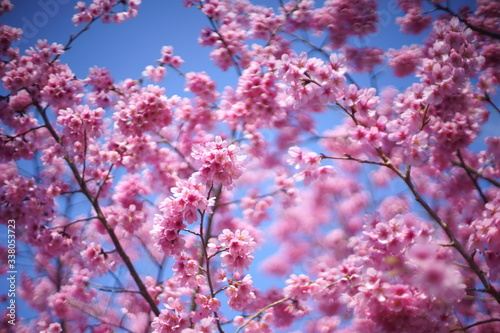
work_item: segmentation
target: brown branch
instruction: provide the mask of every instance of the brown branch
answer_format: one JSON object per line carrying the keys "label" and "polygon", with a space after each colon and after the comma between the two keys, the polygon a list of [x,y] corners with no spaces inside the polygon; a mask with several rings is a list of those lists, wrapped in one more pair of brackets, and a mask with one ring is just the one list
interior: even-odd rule
{"label": "brown branch", "polygon": [[119,328],[127,332],[133,333],[134,332],[118,324],[114,324],[114,323],[104,320],[102,314],[98,313],[91,313],[89,310],[88,304],[84,304],[83,302],[76,300],[70,300],[68,301],[69,305],[82,312],[99,321],[100,323]]}
{"label": "brown branch", "polygon": [[500,40],[500,34],[490,31],[484,29],[473,25],[471,24],[464,18],[455,13],[447,7],[442,6],[438,3],[433,2],[433,5],[438,9],[444,11],[457,18],[461,22],[465,24],[466,26],[472,30],[492,38]]}
{"label": "brown branch", "polygon": [[119,287],[106,286],[90,281],[85,282],[87,285],[95,287],[95,289],[102,291],[113,293],[140,293],[139,291],[133,290],[129,290]]}
{"label": "brown branch", "polygon": [[[70,49],[73,42],[86,31],[89,30],[90,26],[97,20],[101,17],[99,16],[94,18],[89,22],[75,35],[70,35],[70,37],[63,49],[63,51],[66,51]],[[56,61],[58,60],[61,55],[57,54],[50,62],[49,65],[51,65]]]}
{"label": "brown branch", "polygon": [[372,164],[382,166],[389,166],[384,162],[380,162],[368,160],[364,160],[356,158],[348,154],[344,153],[345,157],[337,157],[327,156],[322,153],[321,152],[320,157],[323,159],[341,160],[348,161],[353,161],[365,164]]}
{"label": "brown branch", "polygon": [[224,38],[217,27],[213,18],[207,16],[208,19],[212,27],[212,30],[219,36],[219,40],[222,42],[232,61],[237,72],[238,76],[241,76],[242,72],[237,60],[235,56],[231,50],[230,51],[229,45]]}
{"label": "brown branch", "polygon": [[77,220],[76,220],[69,223],[63,226],[58,226],[48,227],[47,229],[51,230],[54,229],[62,228],[64,233],[66,229],[71,226],[78,223],[83,222],[91,221],[92,220],[97,219],[96,215],[91,217]]}
{"label": "brown branch", "polygon": [[41,125],[27,130],[26,131],[16,135],[2,135],[0,136],[4,136],[8,139],[4,141],[6,142],[10,142],[15,140],[16,138],[21,137],[23,141],[27,142],[27,140],[25,138],[26,134],[30,133],[31,132],[45,127],[45,125]]}
{"label": "brown branch", "polygon": [[386,166],[398,175],[406,184],[412,193],[415,199],[441,228],[446,234],[450,240],[450,246],[454,247],[466,261],[470,268],[478,277],[488,293],[493,296],[498,303],[500,303],[500,294],[490,283],[486,276],[474,259],[472,255],[470,255],[458,241],[449,227],[429,205],[422,196],[414,184],[409,173],[405,175],[391,163],[388,157],[384,154],[380,148],[375,148],[379,155],[386,164]]}
{"label": "brown branch", "polygon": [[[207,226],[205,233],[204,234],[203,228],[205,212],[204,210],[201,215],[200,228],[199,236],[200,236],[202,251],[202,259],[205,263],[205,267],[204,269],[207,280],[209,286],[211,297],[215,299],[216,293],[213,284],[211,276],[210,267],[210,258],[207,249],[208,243],[211,237],[211,233],[213,217],[215,213],[215,207],[208,219]],[[212,311],[215,318],[217,327],[220,333],[224,333],[225,332],[222,327],[220,321],[218,313],[216,311]],[[215,190],[216,204],[219,199],[222,191],[222,187],[220,184]],[[213,185],[208,192],[207,199],[210,199],[213,187]],[[199,267],[202,268],[202,265]]]}
{"label": "brown branch", "polygon": [[477,170],[468,165],[463,162],[454,162],[456,161],[452,162],[453,165],[458,166],[463,168],[468,172],[487,181],[491,184],[497,187],[500,187],[500,182],[494,179],[487,177],[486,177],[483,175]]}
{"label": "brown branch", "polygon": [[[477,178],[473,177],[472,173],[467,169],[465,168],[463,168],[474,185],[483,201],[486,204],[488,201],[488,199],[483,192],[477,181]],[[465,165],[465,163],[461,153],[460,150],[457,150],[457,156],[459,159],[462,165]]]}
{"label": "brown branch", "polygon": [[493,102],[488,93],[485,93],[484,100],[490,104],[499,114],[500,112],[500,110],[498,106]]}
{"label": "brown branch", "polygon": [[291,299],[290,297],[284,297],[286,298],[281,299],[270,304],[266,306],[261,309],[256,313],[248,318],[246,322],[240,326],[239,326],[235,332],[236,333],[238,333],[252,321],[263,313],[268,309],[287,301]]}
{"label": "brown branch", "polygon": [[[128,269],[132,277],[139,289],[139,291],[157,317],[160,313],[155,301],[148,292],[143,282],[127,254],[114,230],[109,224],[98,202],[98,198],[93,196],[87,185],[74,162],[72,161],[67,152],[65,152],[64,160],[66,161],[71,170],[76,181],[91,204],[95,211],[99,220],[107,232],[119,255]],[[56,141],[61,144],[62,140],[52,126],[44,108],[33,98],[32,99],[36,108],[42,117],[48,130]]]}
{"label": "brown branch", "polygon": [[464,327],[453,329],[449,331],[451,332],[466,331],[471,328],[477,326],[489,323],[496,322],[500,321],[500,318],[492,318],[485,320],[476,322],[472,324],[468,325]]}

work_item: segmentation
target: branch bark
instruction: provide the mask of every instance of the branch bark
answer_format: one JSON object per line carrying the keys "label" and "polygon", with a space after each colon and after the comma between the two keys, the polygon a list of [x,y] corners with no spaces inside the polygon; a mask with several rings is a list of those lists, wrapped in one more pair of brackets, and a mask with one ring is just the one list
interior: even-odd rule
{"label": "branch bark", "polygon": [[[79,172],[77,167],[65,150],[64,159],[70,168],[73,175],[80,188],[91,204],[97,214],[97,218],[101,223],[107,232],[120,257],[123,261],[130,273],[139,290],[140,293],[149,305],[151,309],[156,316],[159,316],[160,312],[154,300],[148,292],[143,282],[121,244],[113,228],[109,224],[98,202],[98,198],[93,196],[82,176]],[[62,140],[59,136],[50,122],[46,113],[46,109],[42,108],[40,104],[34,98],[33,101],[34,104],[44,121],[44,124],[52,136],[58,143],[62,145]]]}

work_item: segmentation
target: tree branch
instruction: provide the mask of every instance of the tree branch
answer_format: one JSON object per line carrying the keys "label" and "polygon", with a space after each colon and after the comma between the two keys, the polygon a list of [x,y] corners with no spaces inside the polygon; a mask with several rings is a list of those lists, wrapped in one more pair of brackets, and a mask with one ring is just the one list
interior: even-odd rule
{"label": "tree branch", "polygon": [[[113,228],[109,224],[98,202],[98,198],[93,196],[85,181],[80,174],[77,167],[71,159],[66,151],[65,152],[64,160],[66,161],[72,172],[83,193],[90,202],[96,213],[98,218],[110,237],[119,255],[127,267],[141,294],[149,305],[156,316],[159,316],[160,312],[156,304],[156,303],[148,292],[143,282],[121,244]],[[63,142],[51,124],[47,116],[46,111],[34,98],[32,98],[34,104],[44,121],[47,128],[56,142],[61,143]]]}
{"label": "tree branch", "polygon": [[[479,193],[482,199],[485,204],[488,202],[488,199],[483,192],[477,181],[477,178],[474,178],[472,174],[467,168],[463,168],[474,185]],[[459,159],[462,165],[465,165],[465,163],[461,154],[460,150],[457,150],[457,156]]]}
{"label": "tree branch", "polygon": [[494,179],[486,177],[483,175],[477,170],[469,166],[462,161],[458,162],[455,161],[451,163],[454,164],[452,165],[458,166],[463,168],[468,172],[478,177],[487,181],[493,185],[497,187],[500,187],[500,182]]}
{"label": "tree branch", "polygon": [[492,38],[500,40],[500,34],[490,31],[484,29],[473,25],[471,24],[465,19],[461,17],[450,9],[441,5],[438,3],[433,2],[433,5],[438,9],[446,12],[453,16],[458,18],[459,21],[463,23],[469,28],[472,30]]}
{"label": "tree branch", "polygon": [[235,332],[236,333],[238,333],[252,321],[263,313],[268,309],[287,301],[291,299],[290,297],[286,297],[282,299],[281,299],[270,304],[261,309],[256,313],[248,318],[246,322],[240,326],[239,326]]}
{"label": "tree branch", "polygon": [[416,188],[412,180],[410,174],[404,174],[391,163],[388,157],[384,154],[380,148],[375,148],[388,167],[400,177],[406,184],[412,193],[415,199],[441,228],[446,234],[450,240],[450,246],[454,247],[461,255],[465,260],[469,266],[469,267],[478,277],[488,293],[494,297],[496,301],[500,304],[500,293],[492,286],[484,273],[474,259],[464,248],[458,241],[449,227],[429,205],[424,199],[420,193]]}
{"label": "tree branch", "polygon": [[500,318],[491,318],[491,319],[480,321],[474,323],[463,327],[450,330],[450,332],[453,332],[466,331],[471,328],[477,326],[489,323],[500,321]]}

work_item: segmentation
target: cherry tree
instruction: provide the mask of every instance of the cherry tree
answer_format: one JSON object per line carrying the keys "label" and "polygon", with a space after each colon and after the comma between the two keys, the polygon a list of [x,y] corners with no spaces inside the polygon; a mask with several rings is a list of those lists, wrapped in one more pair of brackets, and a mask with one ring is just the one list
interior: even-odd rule
{"label": "cherry tree", "polygon": [[[0,100],[0,223],[15,219],[18,256],[29,257],[33,269],[18,272],[16,321],[9,321],[7,306],[2,309],[1,332],[286,332],[500,332],[500,138],[486,128],[498,130],[499,112],[493,97],[500,79],[500,2],[479,0],[469,7],[454,8],[448,1],[398,0],[403,15],[394,19],[403,33],[420,36],[422,43],[387,49],[359,44],[380,30],[382,1],[314,0],[277,1],[268,7],[245,0],[184,0],[185,6],[206,16],[206,27],[200,31],[198,44],[210,50],[210,58],[221,72],[236,72],[238,81],[232,86],[221,87],[207,72],[194,72],[170,44],[160,49],[159,59],[134,77],[117,82],[106,68],[90,66],[87,77],[77,77],[62,56],[97,23],[119,24],[140,15],[140,0],[78,1],[72,21],[78,29],[63,46],[43,39],[24,51],[15,46],[23,32],[18,28],[0,24],[0,72],[4,93]],[[377,86],[377,76],[383,72],[416,79],[404,89]],[[184,77],[185,96],[168,95],[161,83],[171,74]],[[257,283],[258,268],[283,282],[274,286]],[[1,274],[7,274],[8,246],[0,246]],[[15,10],[9,0],[0,0],[0,14]],[[359,83],[362,76],[372,79],[369,85]],[[263,251],[272,241],[277,251]],[[86,208],[74,213],[75,202]],[[341,114],[340,122],[328,120]],[[30,309],[26,316],[19,304]]]}

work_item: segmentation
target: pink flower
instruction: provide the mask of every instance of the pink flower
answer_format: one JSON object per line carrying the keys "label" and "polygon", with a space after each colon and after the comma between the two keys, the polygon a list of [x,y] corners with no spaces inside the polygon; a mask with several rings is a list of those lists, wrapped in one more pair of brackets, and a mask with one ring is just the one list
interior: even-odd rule
{"label": "pink flower", "polygon": [[220,184],[229,187],[233,186],[233,182],[241,176],[244,169],[243,162],[246,157],[247,156],[240,154],[240,148],[234,144],[230,144],[219,136],[217,136],[213,142],[208,142],[204,144],[198,144],[194,146],[191,155],[195,160],[201,161],[200,176],[207,184],[214,185]]}
{"label": "pink flower", "polygon": [[343,49],[345,56],[347,59],[350,66],[354,72],[373,72],[375,66],[382,64],[384,61],[384,51],[381,49],[372,47],[356,48],[347,44]]}
{"label": "pink flower", "polygon": [[175,277],[180,286],[186,286],[190,287],[197,286],[197,287],[202,286],[205,282],[204,276],[199,275],[200,269],[197,261],[189,257],[183,251],[177,258],[172,268]]}
{"label": "pink flower", "polygon": [[230,271],[234,271],[242,273],[250,264],[254,258],[252,254],[256,246],[256,243],[247,230],[236,230],[234,233],[228,229],[224,229],[218,238],[222,247],[227,248],[221,255],[223,266],[227,266]]}
{"label": "pink flower", "polygon": [[9,102],[9,106],[16,111],[27,111],[25,110],[31,103],[32,105],[32,100],[29,94],[29,93],[24,90],[20,90],[16,95],[10,97]]}
{"label": "pink flower", "polygon": [[169,332],[176,333],[181,333],[183,329],[188,328],[190,324],[185,312],[184,311],[184,307],[178,299],[169,298],[165,304],[166,309],[161,310],[160,315],[154,318],[151,324],[154,333],[165,333]]}
{"label": "pink flower", "polygon": [[307,300],[311,293],[314,293],[318,286],[318,285],[312,282],[309,277],[303,274],[299,275],[292,274],[288,280],[286,280],[287,287],[284,288],[284,293],[286,297],[291,297],[295,298],[299,300]]}
{"label": "pink flower", "polygon": [[214,103],[217,99],[219,95],[216,91],[216,86],[214,81],[204,72],[197,73],[193,72],[190,72],[185,75],[186,81],[186,91],[190,91],[203,100],[207,103]]}
{"label": "pink flower", "polygon": [[234,281],[226,290],[225,294],[230,298],[228,302],[229,306],[234,309],[239,311],[243,311],[252,303],[256,300],[256,296],[254,292],[253,283],[250,275],[246,275],[243,279],[238,281]]}
{"label": "pink flower", "polygon": [[143,76],[147,78],[147,79],[157,83],[162,81],[166,73],[166,69],[162,66],[154,67],[150,65],[145,68],[145,69],[142,73]]}
{"label": "pink flower", "polygon": [[416,8],[411,8],[404,17],[400,17],[395,20],[400,26],[402,31],[409,34],[415,34],[415,35],[419,34],[429,26],[432,20],[432,17],[428,15],[424,16],[420,10]]}
{"label": "pink flower", "polygon": [[420,48],[416,45],[408,46],[403,46],[403,48],[399,50],[390,49],[388,52],[390,59],[388,64],[393,68],[394,75],[398,77],[403,77],[415,72],[416,68],[420,64],[422,55]]}
{"label": "pink flower", "polygon": [[296,169],[300,169],[300,171],[293,176],[296,181],[300,181],[304,180],[304,185],[309,185],[313,181],[320,179],[324,179],[334,174],[333,167],[329,166],[320,166],[322,157],[313,152],[305,151],[296,146],[289,148],[288,152],[290,157],[287,160],[288,163],[294,165]]}

